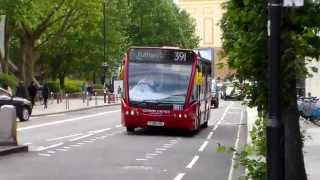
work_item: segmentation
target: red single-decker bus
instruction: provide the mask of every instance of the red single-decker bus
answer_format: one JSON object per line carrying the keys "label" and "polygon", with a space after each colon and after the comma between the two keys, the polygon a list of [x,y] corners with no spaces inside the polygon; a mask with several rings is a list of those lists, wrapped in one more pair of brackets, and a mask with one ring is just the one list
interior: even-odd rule
{"label": "red single-decker bus", "polygon": [[186,129],[196,133],[200,127],[207,127],[210,114],[210,102],[211,98],[210,92],[211,84],[211,62],[202,58],[192,50],[165,48],[143,47],[133,47],[128,49],[123,64],[123,85],[124,89],[121,107],[122,124],[125,126],[128,132],[133,132],[137,127],[144,128],[152,126],[171,128]]}

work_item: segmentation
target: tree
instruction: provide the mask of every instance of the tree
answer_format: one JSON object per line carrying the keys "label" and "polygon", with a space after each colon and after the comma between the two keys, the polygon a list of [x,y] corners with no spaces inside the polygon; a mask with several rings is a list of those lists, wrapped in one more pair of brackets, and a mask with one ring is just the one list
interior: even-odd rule
{"label": "tree", "polygon": [[195,27],[194,23],[189,16],[185,11],[181,11],[171,0],[130,0],[130,13],[129,11],[130,22],[128,28],[128,35],[130,39],[130,43],[133,45],[144,46],[178,46],[184,48],[193,48],[197,47],[199,40],[195,33]]}
{"label": "tree", "polygon": [[76,24],[82,12],[81,9],[87,4],[80,0],[56,0],[44,1],[40,0],[30,1],[14,0],[13,2],[10,0],[3,0],[2,4],[5,14],[10,14],[9,21],[11,21],[9,25],[13,26],[14,32],[19,41],[19,49],[21,57],[21,76],[24,81],[28,82],[32,80],[34,75],[34,67],[40,56],[39,49],[57,42],[70,28]]}
{"label": "tree", "polygon": [[[318,59],[320,54],[320,40],[318,35],[319,31],[320,9],[319,3],[305,1],[305,7],[297,9],[289,9],[283,8],[282,28],[281,41],[282,39],[281,50],[282,54],[281,61],[281,89],[282,93],[281,102],[281,119],[284,126],[285,176],[285,180],[302,180],[307,179],[306,176],[303,157],[301,136],[299,124],[299,116],[297,111],[296,86],[297,80],[303,78],[307,75],[306,62],[311,59]],[[221,22],[221,26],[223,30],[223,56],[227,58],[229,66],[234,67],[241,78],[253,82],[253,84],[246,93],[252,97],[249,103],[252,106],[258,106],[259,111],[265,116],[267,111],[267,92],[268,71],[268,67],[267,44],[267,1],[258,2],[253,0],[231,0],[225,3],[224,7],[226,11]]]}

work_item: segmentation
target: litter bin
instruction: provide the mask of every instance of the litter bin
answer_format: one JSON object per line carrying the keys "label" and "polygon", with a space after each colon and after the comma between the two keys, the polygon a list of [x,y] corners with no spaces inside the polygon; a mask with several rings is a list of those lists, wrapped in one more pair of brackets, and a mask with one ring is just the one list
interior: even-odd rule
{"label": "litter bin", "polygon": [[0,145],[5,146],[9,146],[13,145],[13,146],[17,145],[17,131],[16,114],[16,110],[14,106],[9,105],[5,105],[0,108]]}

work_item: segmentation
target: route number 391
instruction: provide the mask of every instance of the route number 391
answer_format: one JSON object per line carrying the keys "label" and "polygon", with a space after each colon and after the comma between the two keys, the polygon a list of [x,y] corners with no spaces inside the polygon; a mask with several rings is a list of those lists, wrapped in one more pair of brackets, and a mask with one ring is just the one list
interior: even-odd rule
{"label": "route number 391", "polygon": [[186,53],[184,52],[175,52],[175,57],[174,61],[179,62],[186,62]]}

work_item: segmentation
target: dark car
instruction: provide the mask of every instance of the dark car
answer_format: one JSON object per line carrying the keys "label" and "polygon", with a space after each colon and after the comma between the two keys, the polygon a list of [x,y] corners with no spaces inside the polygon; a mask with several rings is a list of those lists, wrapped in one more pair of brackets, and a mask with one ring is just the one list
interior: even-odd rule
{"label": "dark car", "polygon": [[13,97],[9,92],[4,89],[0,88],[0,107],[4,105],[11,105],[15,106],[16,110],[17,117],[21,120],[19,121],[28,121],[31,115],[32,111],[32,106],[30,101],[26,99],[17,97]]}
{"label": "dark car", "polygon": [[219,98],[220,90],[215,81],[212,81],[211,94],[211,106],[214,106],[214,108],[218,108],[219,106]]}

